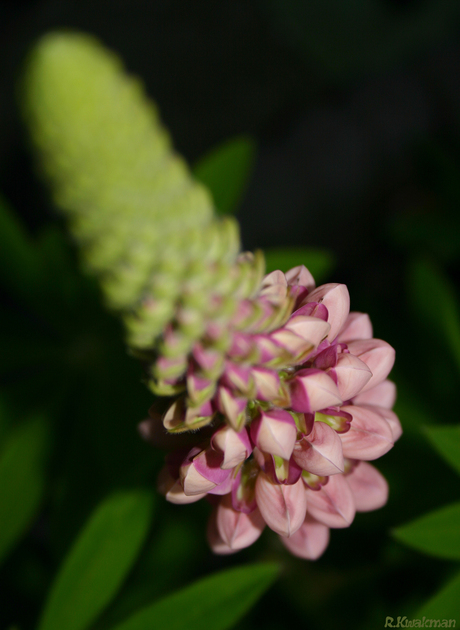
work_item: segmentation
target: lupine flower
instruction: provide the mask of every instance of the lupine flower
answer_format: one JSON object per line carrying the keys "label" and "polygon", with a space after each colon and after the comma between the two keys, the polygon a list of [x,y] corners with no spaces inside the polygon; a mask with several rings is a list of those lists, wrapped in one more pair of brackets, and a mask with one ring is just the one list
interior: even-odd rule
{"label": "lupine flower", "polygon": [[118,59],[88,35],[57,33],[45,36],[31,56],[24,84],[24,108],[30,130],[59,207],[67,214],[71,232],[82,248],[85,269],[98,276],[107,305],[124,321],[129,351],[143,362],[150,391],[170,401],[164,413],[153,407],[139,429],[146,439],[171,449],[157,484],[167,500],[180,505],[208,498],[213,506],[208,527],[208,540],[215,553],[232,553],[255,542],[266,525],[280,536],[286,547],[297,556],[314,559],[322,554],[329,541],[329,529],[350,526],[357,511],[376,510],[387,501],[388,487],[383,477],[369,462],[385,454],[402,433],[400,424],[392,410],[396,388],[387,378],[394,361],[394,351],[386,342],[372,338],[372,328],[368,315],[350,312],[349,290],[342,284],[326,284],[316,288],[312,275],[304,266],[265,275],[263,254],[241,253],[237,221],[216,218],[210,193],[194,180],[183,161],[175,154],[154,105],[146,100],[138,82],[125,77]]}
{"label": "lupine flower", "polygon": [[[402,433],[399,421],[391,409],[395,399],[395,385],[387,379],[394,361],[394,351],[386,342],[372,338],[372,327],[367,314],[349,312],[349,295],[345,285],[329,284],[315,288],[311,275],[305,267],[299,266],[284,274],[278,271],[266,276],[261,283],[259,292],[251,299],[242,300],[225,332],[225,350],[221,351],[220,370],[209,357],[216,356],[220,337],[204,335],[182,360],[188,364],[181,375],[167,379],[169,384],[185,392],[171,404],[162,419],[166,431],[177,433],[198,426],[199,430],[191,435],[195,445],[172,453],[160,476],[159,489],[171,503],[187,503],[214,494],[208,530],[208,542],[215,553],[224,554],[235,552],[256,542],[266,525],[280,536],[287,549],[301,558],[316,559],[325,551],[329,540],[329,529],[351,526],[356,512],[381,508],[387,502],[388,486],[382,475],[368,462],[385,454]],[[146,437],[157,434],[161,416],[152,408],[151,418],[142,425]]]}

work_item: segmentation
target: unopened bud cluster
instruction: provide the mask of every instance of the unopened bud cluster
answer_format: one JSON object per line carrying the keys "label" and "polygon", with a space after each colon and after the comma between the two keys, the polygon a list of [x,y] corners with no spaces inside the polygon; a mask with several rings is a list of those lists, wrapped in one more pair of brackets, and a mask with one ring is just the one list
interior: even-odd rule
{"label": "unopened bud cluster", "polygon": [[[208,542],[217,554],[232,553],[256,542],[266,525],[278,534],[286,547],[295,555],[314,560],[327,548],[330,528],[349,527],[357,511],[371,511],[385,505],[389,491],[384,477],[368,462],[384,455],[401,435],[401,425],[391,409],[395,399],[395,385],[386,378],[394,363],[394,349],[385,342],[372,337],[372,326],[367,314],[349,312],[349,295],[345,284],[327,284],[316,288],[312,275],[301,265],[284,274],[279,270],[264,277],[256,294],[240,300],[224,326],[209,316],[200,338],[185,352],[168,353],[169,346],[175,348],[177,328],[170,326],[163,335],[161,347],[168,351],[158,355],[153,372],[158,377],[152,388],[179,393],[162,416],[153,408],[141,428],[143,435],[154,442],[165,442],[158,428],[161,422],[169,434],[194,430],[186,446],[182,436],[170,436],[171,450],[159,478],[159,488],[169,502],[180,504],[191,503],[207,497],[214,506],[208,525]],[[181,446],[174,449],[174,439]]]}

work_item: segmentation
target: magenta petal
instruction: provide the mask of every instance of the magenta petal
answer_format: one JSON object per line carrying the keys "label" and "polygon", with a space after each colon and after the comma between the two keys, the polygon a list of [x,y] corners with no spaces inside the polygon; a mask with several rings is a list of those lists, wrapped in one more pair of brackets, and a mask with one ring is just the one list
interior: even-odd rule
{"label": "magenta petal", "polygon": [[296,463],[303,469],[318,476],[328,476],[343,472],[344,465],[341,440],[338,434],[330,426],[323,422],[315,422],[312,431],[308,436],[297,442],[294,449],[293,458]]}
{"label": "magenta petal", "polygon": [[251,423],[250,432],[252,441],[260,450],[283,458],[287,460],[291,457],[292,452],[296,440],[297,430],[295,422],[291,414],[286,411],[280,409],[276,409],[271,411],[261,411]]}
{"label": "magenta petal", "polygon": [[305,486],[301,478],[293,485],[281,485],[272,483],[268,476],[261,472],[258,476],[255,489],[257,505],[265,521],[270,528],[281,536],[291,536],[303,523],[307,509],[306,492]]}
{"label": "magenta petal", "polygon": [[337,386],[340,396],[344,401],[349,400],[361,391],[366,384],[372,377],[372,373],[366,364],[361,360],[352,354],[348,353],[339,353],[336,366],[332,370],[336,377]]}
{"label": "magenta petal", "polygon": [[211,439],[212,448],[220,450],[223,454],[223,460],[220,465],[222,469],[229,469],[233,468],[246,459],[252,453],[252,448],[247,431],[245,427],[239,432],[234,431],[230,426],[224,425],[215,432]]}
{"label": "magenta petal", "polygon": [[308,368],[303,370],[299,370],[293,379],[289,383],[292,404],[291,405],[292,410],[296,412],[309,413],[328,407],[338,405],[342,403],[337,386],[334,382],[324,371],[312,368]]}
{"label": "magenta petal", "polygon": [[339,435],[342,442],[343,452],[344,456],[351,459],[366,460],[373,460],[383,455],[391,449],[394,443],[392,431],[390,426],[383,416],[369,407],[363,407],[352,405],[341,408],[353,416],[349,432]]}
{"label": "magenta petal", "polygon": [[297,316],[309,316],[321,319],[326,322],[328,319],[328,313],[327,309],[324,304],[317,302],[308,302],[292,313],[291,318]]}
{"label": "magenta petal", "polygon": [[217,515],[216,519],[217,529],[221,538],[228,547],[233,550],[238,550],[249,546],[255,542],[261,534],[265,526],[265,521],[257,508],[249,514],[234,510],[232,504],[231,495],[227,495],[222,498],[217,509]]}
{"label": "magenta petal", "polygon": [[376,468],[367,462],[359,462],[352,472],[345,477],[352,492],[357,512],[365,512],[374,510],[383,507],[386,503],[388,499],[388,484],[386,480]]}
{"label": "magenta petal", "polygon": [[221,465],[223,461],[223,457],[222,453],[218,452],[211,448],[208,448],[203,451],[193,459],[193,464],[197,472],[205,478],[217,485],[221,484],[227,480],[231,473],[231,470],[222,469]]}
{"label": "magenta petal", "polygon": [[314,518],[328,527],[337,528],[344,528],[349,526],[353,521],[355,514],[355,506],[352,492],[343,474],[329,477],[329,482],[318,491],[307,489],[308,513]]}
{"label": "magenta petal", "polygon": [[315,283],[314,279],[312,275],[304,265],[299,265],[287,271],[285,275],[287,282],[289,286],[294,286],[299,285],[305,287],[310,291],[315,288]]}
{"label": "magenta petal", "polygon": [[290,538],[280,537],[281,541],[292,554],[303,559],[314,560],[318,559],[324,552],[328,546],[330,535],[329,527],[317,521],[307,513],[306,519],[300,528]]}
{"label": "magenta petal", "polygon": [[350,312],[338,337],[338,341],[347,343],[354,340],[370,339],[373,335],[372,325],[369,317],[367,314],[358,312]]}
{"label": "magenta petal", "polygon": [[379,384],[364,392],[360,392],[357,396],[353,398],[353,403],[359,405],[374,405],[391,409],[396,401],[396,385],[388,379],[383,381]]}
{"label": "magenta petal", "polygon": [[368,366],[373,375],[361,391],[367,391],[379,384],[387,377],[393,366],[395,358],[395,351],[389,344],[384,341],[376,339],[371,339],[367,340],[350,341],[347,345],[350,353],[356,356]]}
{"label": "magenta petal", "polygon": [[318,302],[325,305],[329,314],[328,321],[331,326],[328,336],[329,341],[333,341],[341,330],[349,314],[350,299],[347,287],[344,284],[331,283],[320,286],[309,294],[307,298],[308,302]]}
{"label": "magenta petal", "polygon": [[[233,474],[229,474],[227,478],[222,482],[214,487],[214,488],[208,491],[208,495],[216,495],[220,496],[225,495],[231,493],[234,482]],[[233,471],[229,471],[230,473]]]}

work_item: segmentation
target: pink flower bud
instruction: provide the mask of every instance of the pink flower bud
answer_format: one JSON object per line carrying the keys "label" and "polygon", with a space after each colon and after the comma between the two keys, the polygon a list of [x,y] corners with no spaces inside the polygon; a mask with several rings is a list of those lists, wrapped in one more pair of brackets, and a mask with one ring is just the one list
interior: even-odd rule
{"label": "pink flower bud", "polygon": [[382,415],[374,411],[369,406],[368,408],[353,405],[343,407],[343,409],[352,415],[353,419],[350,428],[349,432],[339,435],[342,442],[343,452],[344,456],[351,459],[368,460],[374,460],[381,456],[390,450],[394,443],[391,427]]}
{"label": "pink flower bud", "polygon": [[308,341],[312,348],[317,347],[322,340],[326,337],[330,329],[330,324],[323,320],[316,317],[312,317],[305,315],[298,314],[291,317],[285,325],[284,328],[293,332],[306,341]]}
{"label": "pink flower bud", "polygon": [[230,424],[235,431],[239,431],[244,425],[246,413],[247,399],[234,396],[229,389],[221,386],[218,389],[217,404],[220,412],[223,413]]}
{"label": "pink flower bud", "polygon": [[314,279],[312,275],[304,265],[300,265],[293,268],[286,272],[285,276],[289,286],[295,286],[299,285],[304,287],[311,291],[315,288],[315,283]]}
{"label": "pink flower bud", "polygon": [[293,379],[288,382],[292,402],[291,407],[293,411],[298,412],[309,413],[320,410],[329,406],[340,405],[342,401],[337,386],[334,382],[324,371],[312,368],[309,368],[298,371]]}
{"label": "pink flower bud", "polygon": [[396,397],[396,388],[395,384],[387,379],[383,381],[379,384],[366,391],[360,393],[353,398],[353,403],[357,405],[374,405],[391,409],[395,403]]}
{"label": "pink flower bud", "polygon": [[240,393],[240,394],[249,398],[253,398],[255,394],[255,388],[250,368],[228,361],[227,361],[224,373],[220,381],[221,384],[230,389]]}
{"label": "pink flower bud", "polygon": [[305,520],[299,529],[289,538],[281,537],[281,541],[288,550],[294,555],[303,559],[314,560],[318,559],[324,552],[328,546],[330,535],[329,527],[317,521],[307,513]]}
{"label": "pink flower bud", "polygon": [[239,332],[235,332],[232,337],[232,341],[230,349],[228,351],[229,358],[236,361],[246,360],[250,361],[251,357],[257,357],[259,354],[257,347],[255,336]]}
{"label": "pink flower bud", "polygon": [[210,423],[214,414],[210,401],[205,402],[203,405],[195,407],[186,407],[184,398],[178,398],[166,412],[163,419],[163,425],[170,433],[178,433],[189,430],[192,428],[199,428]]}
{"label": "pink flower bud", "polygon": [[256,391],[255,396],[258,400],[267,401],[275,400],[279,396],[280,380],[279,376],[276,371],[266,368],[258,367],[251,370],[252,379],[253,379]]}
{"label": "pink flower bud", "polygon": [[327,476],[336,474],[344,471],[344,465],[341,439],[335,431],[329,426],[323,422],[315,422],[311,434],[297,442],[294,449],[293,459],[301,468],[319,476]]}
{"label": "pink flower bud", "polygon": [[320,286],[309,294],[307,298],[308,302],[318,302],[325,305],[329,314],[328,321],[331,327],[327,337],[330,342],[334,340],[342,328],[349,314],[350,300],[347,287],[344,284],[331,283]]}
{"label": "pink flower bud", "polygon": [[[315,344],[311,341],[304,338],[298,334],[286,328],[282,328],[277,330],[270,335],[271,340],[275,342],[284,352],[285,357],[292,360],[297,363],[303,361],[314,348]],[[317,320],[323,324],[325,323],[320,320]]]}
{"label": "pink flower bud", "polygon": [[398,417],[392,410],[382,407],[371,405],[367,406],[363,404],[363,407],[367,407],[372,410],[378,413],[386,420],[390,427],[392,432],[393,438],[394,443],[401,437],[402,433],[402,427]]}
{"label": "pink flower bud", "polygon": [[358,312],[350,312],[338,336],[338,341],[347,343],[356,340],[370,339],[373,335],[373,331],[371,322],[369,316],[366,314]]}
{"label": "pink flower bud", "polygon": [[356,509],[359,512],[365,512],[374,510],[379,508],[386,504],[388,497],[388,486],[387,482],[380,472],[370,464],[366,462],[360,462],[345,478],[352,492]]}
{"label": "pink flower bud", "polygon": [[345,412],[341,407],[329,407],[315,413],[314,417],[315,421],[326,423],[337,433],[346,433],[350,428],[352,418],[352,414]]}
{"label": "pink flower bud", "polygon": [[216,389],[216,385],[214,380],[208,379],[199,374],[193,373],[190,369],[187,378],[187,394],[192,405],[200,406],[213,397]]}
{"label": "pink flower bud", "polygon": [[306,490],[301,478],[294,485],[284,485],[274,484],[265,473],[261,472],[257,478],[255,491],[257,504],[260,511],[265,521],[269,527],[281,536],[291,536],[294,532],[298,530],[304,521],[307,507]]}
{"label": "pink flower bud", "polygon": [[308,513],[318,521],[329,527],[336,528],[344,528],[350,526],[355,516],[355,506],[353,496],[350,488],[343,474],[329,477],[329,482],[318,491],[315,491],[307,489]]}
{"label": "pink flower bud", "polygon": [[185,495],[184,491],[179,479],[174,479],[170,473],[167,466],[166,466],[160,471],[157,484],[158,491],[165,496],[166,500],[174,504],[187,504],[195,502],[207,495],[203,493],[189,496]]}
{"label": "pink flower bud", "polygon": [[159,357],[155,364],[154,371],[156,378],[164,380],[172,379],[173,381],[187,370],[188,363],[186,355],[179,355],[178,357],[168,358],[163,356]]}
{"label": "pink flower bud", "polygon": [[275,455],[287,460],[291,457],[297,434],[297,430],[295,422],[292,416],[286,411],[279,409],[270,411],[261,411],[251,423],[250,432],[251,438],[253,442],[260,450],[270,454]]}
{"label": "pink flower bud", "polygon": [[229,548],[233,550],[238,550],[249,546],[257,540],[265,527],[265,522],[260,512],[257,508],[249,514],[235,510],[232,505],[232,499],[229,493],[221,499],[217,509],[216,522],[218,532],[220,537]]}
{"label": "pink flower bud", "polygon": [[395,359],[395,351],[389,344],[384,341],[376,339],[371,339],[367,340],[360,340],[347,343],[350,353],[356,356],[368,366],[372,373],[372,377],[362,389],[363,392],[371,389],[383,381],[388,375],[393,366]]}
{"label": "pink flower bud", "polygon": [[217,453],[211,449],[202,450],[198,447],[194,447],[189,453],[180,468],[180,477],[184,492],[188,496],[202,493],[206,493],[210,491],[227,480],[232,471],[221,469],[222,455]]}
{"label": "pink flower bud", "polygon": [[318,491],[322,487],[328,483],[330,476],[319,476],[304,470],[303,469],[301,476],[302,480],[306,486],[308,488],[314,491]]}
{"label": "pink flower bud", "polygon": [[275,270],[264,277],[261,284],[261,291],[269,288],[273,286],[281,284],[281,285],[286,287],[288,284],[285,274],[279,270]]}
{"label": "pink flower bud", "polygon": [[328,313],[327,309],[324,304],[317,302],[308,302],[296,310],[292,313],[292,317],[297,316],[309,316],[321,319],[327,323],[328,317]]}
{"label": "pink flower bud", "polygon": [[224,359],[222,353],[214,348],[204,348],[201,343],[196,342],[193,348],[193,356],[205,376],[209,378],[218,378],[222,372],[224,367]]}
{"label": "pink flower bud", "polygon": [[302,473],[302,470],[298,464],[294,461],[292,457],[288,460],[281,457],[272,455],[262,451],[255,447],[253,452],[254,458],[260,468],[270,479],[273,483],[278,484],[292,485],[298,481]]}
{"label": "pink flower bud", "polygon": [[214,449],[220,450],[223,454],[223,460],[220,465],[222,469],[231,469],[247,459],[252,452],[252,448],[246,428],[243,427],[240,432],[234,431],[231,427],[224,425],[215,432],[211,439],[211,444]]}
{"label": "pink flower bud", "polygon": [[366,364],[355,356],[349,353],[340,353],[338,356],[336,366],[330,369],[328,373],[336,382],[341,399],[345,401],[349,400],[354,396],[359,393],[372,376],[372,373]]}
{"label": "pink flower bud", "polygon": [[263,281],[261,287],[260,295],[268,300],[275,305],[281,304],[285,300],[288,293],[288,285],[284,273],[280,271],[274,271],[266,276]]}
{"label": "pink flower bud", "polygon": [[282,346],[268,335],[254,335],[252,339],[257,350],[258,362],[262,365],[271,365],[277,362],[281,356],[285,355],[286,351]]}

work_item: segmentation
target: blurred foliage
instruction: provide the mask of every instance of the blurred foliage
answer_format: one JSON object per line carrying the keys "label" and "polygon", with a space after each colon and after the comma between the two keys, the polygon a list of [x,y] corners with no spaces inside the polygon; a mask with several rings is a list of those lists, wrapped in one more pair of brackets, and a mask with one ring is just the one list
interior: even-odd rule
{"label": "blurred foliage", "polygon": [[190,628],[209,628],[209,630],[223,630],[233,627],[258,598],[272,583],[280,570],[276,564],[260,564],[234,568],[206,578],[182,590],[167,597],[147,608],[138,612],[131,618],[116,626],[113,630],[143,630],[147,628],[154,628],[160,630],[186,630]]}
{"label": "blurred foliage", "polygon": [[333,254],[328,250],[316,248],[310,248],[286,247],[284,248],[268,248],[264,251],[266,262],[266,269],[268,273],[275,270],[279,269],[285,272],[299,264],[304,264],[310,271],[315,279],[317,284],[321,284],[324,279],[328,277],[335,265],[335,259]]}
{"label": "blurred foliage", "polygon": [[217,214],[225,214],[232,213],[237,210],[249,181],[255,163],[256,145],[253,139],[241,136],[233,139],[216,148],[200,159],[194,166],[193,173],[197,180],[206,186],[212,194]]}
{"label": "blurred foliage", "polygon": [[[0,563],[8,552],[30,526],[37,514],[46,487],[45,466],[49,438],[47,424],[43,417],[38,416],[22,423],[12,429],[5,439],[0,454]],[[23,499],[18,501],[18,496]]]}
{"label": "blurred foliage", "polygon": [[437,3],[421,2],[394,2],[390,0],[357,0],[345,3],[340,0],[331,0],[326,6],[319,0],[304,2],[300,0],[271,0],[267,4],[269,17],[290,46],[295,47],[309,62],[314,64],[332,80],[336,82],[348,81],[373,72],[385,70],[405,57],[410,56],[414,51],[442,38],[451,28],[451,23],[459,14],[459,6],[455,0],[441,0]]}
{"label": "blurred foliage", "polygon": [[53,585],[39,625],[39,630],[57,630],[63,628],[70,630],[82,630],[88,627],[115,595],[139,552],[150,527],[153,503],[152,492],[131,491],[112,495],[102,503],[82,530],[68,555],[64,561]]}

